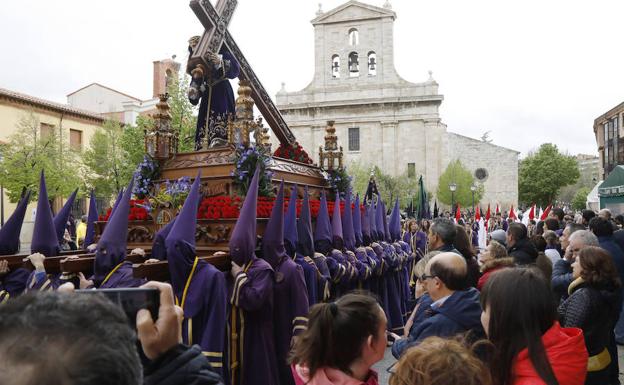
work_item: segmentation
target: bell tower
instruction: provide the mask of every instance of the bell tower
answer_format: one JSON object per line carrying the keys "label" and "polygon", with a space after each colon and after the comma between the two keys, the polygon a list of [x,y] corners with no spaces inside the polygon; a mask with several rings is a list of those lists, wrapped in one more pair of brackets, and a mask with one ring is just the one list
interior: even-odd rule
{"label": "bell tower", "polygon": [[379,7],[352,0],[328,12],[319,11],[316,18],[312,20],[315,34],[315,74],[313,82],[314,88],[324,88],[352,86],[361,86],[367,84],[392,83],[398,80],[393,61],[393,27],[396,14],[389,6]]}
{"label": "bell tower", "polygon": [[172,80],[178,78],[181,64],[175,61],[176,56],[174,54],[171,59],[166,59],[153,62],[153,98],[158,98],[159,95],[166,94],[168,86]]}

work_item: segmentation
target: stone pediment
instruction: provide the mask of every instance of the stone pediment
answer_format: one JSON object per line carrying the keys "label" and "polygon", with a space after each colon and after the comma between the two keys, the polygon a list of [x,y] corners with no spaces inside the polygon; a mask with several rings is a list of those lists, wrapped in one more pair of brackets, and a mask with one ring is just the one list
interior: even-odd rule
{"label": "stone pediment", "polygon": [[346,21],[362,20],[386,17],[390,17],[394,20],[396,17],[396,13],[391,10],[362,3],[358,1],[352,0],[344,4],[327,12],[324,13],[311,21],[313,25],[335,23]]}

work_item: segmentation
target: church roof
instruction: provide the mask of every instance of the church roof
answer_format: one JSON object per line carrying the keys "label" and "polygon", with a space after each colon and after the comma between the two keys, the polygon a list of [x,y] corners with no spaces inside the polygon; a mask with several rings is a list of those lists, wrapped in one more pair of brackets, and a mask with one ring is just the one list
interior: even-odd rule
{"label": "church roof", "polygon": [[351,0],[331,10],[320,15],[311,21],[312,25],[333,23],[358,20],[371,19],[386,17],[391,17],[393,20],[396,19],[396,13],[392,10],[367,4],[355,0]]}

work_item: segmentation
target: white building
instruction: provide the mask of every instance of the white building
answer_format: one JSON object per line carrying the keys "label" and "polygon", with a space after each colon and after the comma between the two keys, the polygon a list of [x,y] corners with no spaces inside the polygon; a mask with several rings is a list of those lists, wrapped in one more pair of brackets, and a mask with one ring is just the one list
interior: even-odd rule
{"label": "white building", "polygon": [[401,78],[394,68],[393,24],[397,16],[388,3],[382,8],[355,1],[350,1],[330,11],[318,14],[312,21],[315,31],[315,71],[313,81],[301,91],[287,92],[284,87],[277,93],[276,103],[300,143],[318,163],[318,149],[324,142],[325,128],[328,120],[334,120],[339,142],[345,153],[345,164],[355,161],[366,165],[377,165],[385,172],[394,175],[410,174],[416,176],[423,174],[427,190],[436,191],[439,177],[450,161],[458,158],[474,173],[478,170],[485,188],[485,195],[481,202],[498,202],[504,205],[517,204],[518,152],[449,132],[438,112],[444,97],[438,91],[438,83],[431,77],[422,83],[411,83]]}

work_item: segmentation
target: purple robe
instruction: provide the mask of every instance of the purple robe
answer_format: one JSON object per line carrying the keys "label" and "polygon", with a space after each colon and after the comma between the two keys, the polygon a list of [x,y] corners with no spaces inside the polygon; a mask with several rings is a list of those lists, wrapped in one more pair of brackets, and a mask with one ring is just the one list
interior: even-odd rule
{"label": "purple robe", "polygon": [[19,268],[9,272],[0,282],[0,303],[5,301],[12,297],[16,297],[23,293],[26,288],[30,272],[23,268]]}
{"label": "purple robe", "polygon": [[300,334],[307,326],[307,316],[309,311],[306,284],[304,280],[304,268],[288,257],[284,257],[275,268],[274,305],[275,317],[274,321],[275,341],[275,347],[279,377],[281,385],[295,385],[287,359],[291,346],[292,337]]}
{"label": "purple robe", "polygon": [[[227,142],[227,132],[216,132],[215,127],[206,121],[208,116],[212,119],[219,117],[223,118],[227,118],[227,114],[235,114],[235,99],[232,87],[228,79],[234,79],[238,77],[240,70],[237,60],[228,52],[223,47],[219,53],[222,54],[223,66],[218,69],[214,68],[203,86],[204,90],[201,94],[201,101],[198,114],[197,125],[195,139],[196,146],[199,144],[207,132],[210,145],[214,139],[221,139]],[[191,104],[196,105],[200,99],[189,99]],[[192,83],[193,86],[199,88],[199,85]]]}
{"label": "purple robe", "polygon": [[183,342],[188,345],[196,344],[200,346],[204,355],[208,360],[213,368],[227,382],[228,381],[226,368],[227,362],[226,336],[227,296],[226,280],[224,274],[212,265],[204,261],[199,260],[190,282],[184,304],[181,298],[176,299],[184,311],[184,319],[182,331]]}
{"label": "purple robe", "polygon": [[318,287],[319,273],[317,268],[312,259],[308,257],[305,257],[298,253],[295,254],[294,262],[302,268],[303,273],[307,290],[307,296],[310,307],[318,302]]}
{"label": "purple robe", "polygon": [[48,274],[44,271],[42,272],[32,271],[28,277],[27,281],[26,292],[35,291],[52,291],[57,289],[60,284],[59,280],[60,274]]}
{"label": "purple robe", "polygon": [[401,308],[401,292],[398,269],[400,268],[400,262],[398,257],[394,251],[392,246],[387,244],[386,242],[382,242],[384,253],[388,267],[386,274],[386,281],[388,305],[388,312],[387,317],[389,330],[397,332],[397,331],[401,332],[404,325],[403,320],[403,312]]}
{"label": "purple robe", "polygon": [[135,278],[133,275],[133,271],[132,262],[128,261],[123,261],[119,266],[113,273],[108,276],[108,279],[105,278],[102,282],[99,287],[100,289],[111,288],[129,288],[138,287],[146,283],[148,281],[143,278]]}
{"label": "purple robe", "polygon": [[274,271],[267,262],[252,255],[242,271],[235,277],[231,291],[230,302],[232,306],[231,317],[231,352],[232,384],[237,385],[270,385],[279,384],[273,328],[274,315],[273,311],[274,291]]}
{"label": "purple robe", "polygon": [[316,265],[319,272],[318,288],[317,290],[318,298],[318,302],[324,302],[328,301],[330,297],[331,277],[330,271],[327,262],[327,258],[323,254],[319,253],[315,253],[313,260]]}

